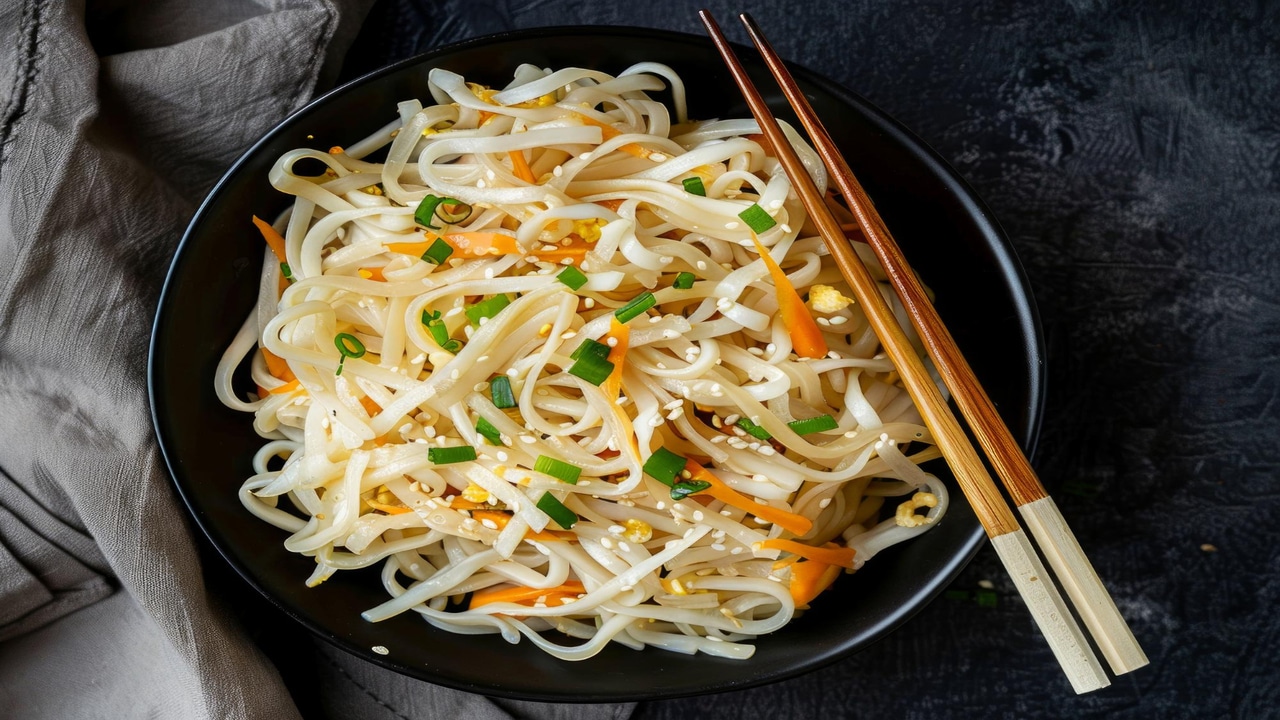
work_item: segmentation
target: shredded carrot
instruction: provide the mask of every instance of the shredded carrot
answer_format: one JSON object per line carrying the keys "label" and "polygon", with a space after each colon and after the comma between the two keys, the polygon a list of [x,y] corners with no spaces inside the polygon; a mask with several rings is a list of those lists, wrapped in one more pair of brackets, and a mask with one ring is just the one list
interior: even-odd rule
{"label": "shredded carrot", "polygon": [[562,596],[575,596],[587,592],[580,582],[570,581],[562,585],[550,588],[532,588],[521,586],[482,590],[473,593],[469,608],[474,609],[488,604],[501,602],[529,604],[541,597]]}
{"label": "shredded carrot", "polygon": [[282,385],[267,392],[271,394],[282,394],[292,392],[300,387],[300,383],[296,378]]}
{"label": "shredded carrot", "polygon": [[762,549],[775,549],[790,552],[806,559],[845,568],[854,568],[853,562],[856,551],[852,548],[842,547],[832,543],[828,543],[823,547],[816,547],[791,540],[775,539],[768,539],[758,544]]}
{"label": "shredded carrot", "polygon": [[[602,132],[602,139],[605,141],[609,140],[622,134],[622,132],[608,124],[596,120],[580,113],[579,116],[585,124],[601,128]],[[652,151],[635,143],[629,143],[618,148],[622,151],[640,158],[648,158],[652,155]]]}
{"label": "shredded carrot", "polygon": [[829,350],[819,327],[792,284],[764,246],[760,242],[757,236],[752,231],[752,239],[775,284],[779,310],[792,341],[793,347],[799,356],[813,359],[825,357]]}
{"label": "shredded carrot", "polygon": [[358,272],[361,278],[384,282],[387,280],[384,276],[382,267],[370,267],[366,268],[360,268]]}
{"label": "shredded carrot", "polygon": [[264,239],[276,256],[279,262],[283,263],[287,262],[284,239],[270,224],[254,215],[251,219],[261,233]]}
{"label": "shredded carrot", "polygon": [[531,184],[536,184],[536,180],[530,167],[524,156],[523,150],[513,150],[508,152],[512,161],[514,174],[519,178]]}
{"label": "shredded carrot", "polygon": [[486,519],[491,520],[496,525],[498,530],[504,529],[511,519],[511,515],[505,512],[493,510],[482,510],[478,509],[472,511],[471,517],[477,521],[481,522]]}
{"label": "shredded carrot", "polygon": [[623,367],[629,343],[629,337],[630,329],[628,325],[619,321],[616,317],[611,317],[609,337],[616,339],[616,344],[611,348],[607,360],[613,364],[613,370],[602,386],[606,396],[611,401],[616,401],[620,393]]}
{"label": "shredded carrot", "polygon": [[467,500],[459,495],[451,496],[453,498],[450,507],[455,510],[470,510],[483,509],[487,507],[485,504]]}
{"label": "shredded carrot", "polygon": [[410,508],[400,506],[383,504],[372,500],[363,501],[372,508],[383,512],[390,515],[402,514],[411,512]]}
{"label": "shredded carrot", "polygon": [[[498,255],[522,254],[513,236],[495,232],[477,231],[477,232],[446,233],[443,238],[458,255],[466,257],[482,257]],[[419,257],[441,236],[431,233],[427,233],[424,241],[408,243],[386,243],[387,251]]]}
{"label": "shredded carrot", "polygon": [[623,199],[612,199],[608,200],[601,200],[594,202],[596,204],[616,212],[620,208],[624,201]]}
{"label": "shredded carrot", "polygon": [[295,379],[295,376],[289,368],[287,361],[274,354],[266,348],[260,348],[269,372],[272,376],[282,380],[289,381]]}
{"label": "shredded carrot", "polygon": [[727,504],[744,510],[761,519],[777,525],[798,536],[802,536],[812,529],[812,521],[801,515],[759,503],[732,489],[712,473],[692,459],[687,461],[685,468],[690,474],[693,480],[707,482],[712,486],[703,492]]}
{"label": "shredded carrot", "polygon": [[812,560],[805,560],[791,564],[790,592],[798,608],[804,608],[822,592],[830,586],[839,575],[841,570],[839,566]]}
{"label": "shredded carrot", "polygon": [[381,406],[370,397],[366,396],[360,399],[360,403],[362,406],[371,417],[375,415],[381,411]]}

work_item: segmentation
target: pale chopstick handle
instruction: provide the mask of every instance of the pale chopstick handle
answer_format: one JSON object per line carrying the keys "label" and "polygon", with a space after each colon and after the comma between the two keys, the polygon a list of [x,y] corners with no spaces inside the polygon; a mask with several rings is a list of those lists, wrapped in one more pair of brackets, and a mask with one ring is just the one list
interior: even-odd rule
{"label": "pale chopstick handle", "polygon": [[1046,497],[1019,506],[1020,513],[1045,556],[1114,673],[1123,674],[1147,665],[1149,661],[1052,498]]}
{"label": "pale chopstick handle", "polygon": [[1019,530],[990,538],[991,542],[1024,601],[1076,693],[1081,694],[1109,686],[1110,681],[1032,547],[1023,530]]}

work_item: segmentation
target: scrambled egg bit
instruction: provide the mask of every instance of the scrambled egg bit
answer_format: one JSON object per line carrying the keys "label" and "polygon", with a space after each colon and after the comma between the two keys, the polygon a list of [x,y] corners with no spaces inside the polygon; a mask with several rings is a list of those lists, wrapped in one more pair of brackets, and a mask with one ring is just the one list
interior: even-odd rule
{"label": "scrambled egg bit", "polygon": [[624,529],[623,537],[630,542],[641,543],[647,542],[652,539],[653,531],[652,526],[648,523],[642,520],[633,518],[626,520],[623,524]]}
{"label": "scrambled egg bit", "polygon": [[917,492],[909,499],[900,504],[897,508],[895,516],[895,521],[898,526],[905,527],[916,527],[932,522],[932,519],[924,515],[918,515],[915,511],[919,508],[932,508],[937,506],[938,502],[936,495],[926,492]]}
{"label": "scrambled egg bit", "polygon": [[594,243],[600,239],[603,220],[599,218],[591,218],[593,219],[577,220],[573,221],[573,226],[572,233],[576,234],[588,243]]}
{"label": "scrambled egg bit", "polygon": [[467,500],[474,503],[483,504],[487,502],[490,494],[489,491],[471,482],[461,493],[462,497]]}
{"label": "scrambled egg bit", "polygon": [[853,302],[851,298],[844,296],[841,292],[830,286],[818,284],[811,287],[809,293],[810,306],[815,311],[825,313],[834,313],[845,309]]}

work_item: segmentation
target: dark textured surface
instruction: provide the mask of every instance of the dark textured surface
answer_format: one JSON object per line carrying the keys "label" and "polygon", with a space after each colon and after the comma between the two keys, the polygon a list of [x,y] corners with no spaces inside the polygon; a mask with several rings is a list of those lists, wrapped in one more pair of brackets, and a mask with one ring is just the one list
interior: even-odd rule
{"label": "dark textured surface", "polygon": [[[787,9],[762,2],[708,3],[735,38],[731,12],[748,9],[763,24],[784,56],[829,75],[878,104],[928,141],[970,181],[1002,221],[1030,274],[1049,339],[1050,397],[1037,465],[1153,662],[1089,697],[1074,698],[989,549],[979,556],[944,599],[872,649],[809,676],[743,693],[644,704],[638,718],[841,717],[1073,717],[1164,718],[1275,717],[1280,699],[1280,623],[1273,610],[1280,598],[1280,487],[1274,478],[1280,462],[1280,256],[1280,56],[1278,3],[1117,3],[1100,0],[1031,3],[849,2],[822,0]],[[385,0],[375,7],[343,71],[348,78],[440,44],[512,28],[560,24],[629,24],[697,32],[693,9],[671,1],[629,3]],[[999,602],[993,609],[968,599],[984,579],[994,583]]]}

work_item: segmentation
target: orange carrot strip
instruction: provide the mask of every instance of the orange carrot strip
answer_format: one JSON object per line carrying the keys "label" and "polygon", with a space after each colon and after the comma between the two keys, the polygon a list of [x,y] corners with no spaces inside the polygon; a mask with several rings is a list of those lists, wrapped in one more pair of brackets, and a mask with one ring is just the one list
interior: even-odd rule
{"label": "orange carrot strip", "polygon": [[613,371],[603,384],[602,388],[607,398],[611,401],[616,401],[620,393],[623,366],[629,343],[630,326],[620,322],[616,317],[611,317],[609,336],[617,340],[616,344],[611,348],[607,360],[613,364]]}
{"label": "orange carrot strip", "polygon": [[453,496],[449,507],[455,510],[469,510],[482,509],[486,507],[483,503],[478,503],[467,500],[459,495]]}
{"label": "orange carrot strip", "polygon": [[799,356],[813,359],[825,357],[829,350],[822,333],[819,327],[792,284],[764,246],[760,242],[753,231],[752,239],[775,284],[779,310],[793,343],[793,347]]}
{"label": "orange carrot strip", "polygon": [[372,500],[365,500],[366,504],[375,509],[391,515],[402,514],[411,512],[410,508],[399,506],[382,504]]}
{"label": "orange carrot strip", "polygon": [[270,224],[254,215],[251,219],[261,233],[264,239],[276,256],[279,262],[283,263],[287,262],[284,239]]}
{"label": "orange carrot strip", "polygon": [[795,554],[806,559],[850,569],[854,567],[853,562],[856,551],[852,548],[841,547],[833,543],[829,543],[821,548],[808,545],[791,540],[775,539],[768,539],[758,544],[764,549],[777,549]]}
{"label": "orange carrot strip", "polygon": [[731,488],[708,470],[693,460],[688,460],[684,469],[690,473],[692,480],[707,482],[712,486],[703,492],[729,505],[742,509],[759,518],[779,526],[798,536],[802,536],[812,529],[812,521],[804,516],[759,503]]}
{"label": "orange carrot strip", "polygon": [[[596,120],[586,115],[578,114],[585,124],[601,128],[602,132],[602,140],[607,141],[622,134],[622,132],[608,124]],[[635,143],[629,143],[620,147],[619,150],[641,158],[648,158],[653,152]]]}
{"label": "orange carrot strip", "polygon": [[358,273],[362,278],[385,282],[386,280],[383,274],[383,267],[369,267],[367,268],[360,268]]}
{"label": "orange carrot strip", "polygon": [[536,180],[530,167],[524,156],[523,150],[513,150],[508,152],[512,161],[514,174],[519,178],[531,184],[536,184]]}
{"label": "orange carrot strip", "polygon": [[621,199],[613,199],[609,200],[604,200],[596,201],[595,203],[615,212],[620,208],[624,201]]}
{"label": "orange carrot strip", "polygon": [[478,522],[482,522],[485,518],[494,522],[498,530],[504,529],[511,519],[511,515],[505,512],[493,510],[482,510],[478,509],[472,511],[471,517]]}
{"label": "orange carrot strip", "polygon": [[269,372],[272,376],[282,380],[289,381],[295,379],[295,376],[290,369],[287,362],[264,347],[260,348]]}
{"label": "orange carrot strip", "polygon": [[539,597],[555,595],[571,595],[575,596],[587,592],[580,582],[570,581],[562,585],[550,588],[532,588],[521,586],[493,589],[487,589],[475,592],[471,598],[470,608],[474,609],[487,604],[500,602],[519,603],[527,601],[536,601]]}
{"label": "orange carrot strip", "polygon": [[283,385],[268,391],[271,394],[282,394],[292,392],[300,387],[300,383],[296,378]]}
{"label": "orange carrot strip", "polygon": [[840,574],[841,567],[813,560],[804,560],[791,565],[790,592],[798,608],[804,608],[822,592],[828,588]]}
{"label": "orange carrot strip", "polygon": [[362,406],[371,417],[377,414],[382,409],[380,405],[370,397],[366,396],[360,399],[360,403]]}

